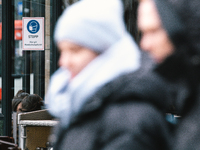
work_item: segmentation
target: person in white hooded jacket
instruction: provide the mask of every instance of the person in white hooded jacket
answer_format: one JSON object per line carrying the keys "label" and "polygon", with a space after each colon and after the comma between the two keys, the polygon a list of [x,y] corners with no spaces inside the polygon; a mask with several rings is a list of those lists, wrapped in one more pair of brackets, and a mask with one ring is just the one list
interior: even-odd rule
{"label": "person in white hooded jacket", "polygon": [[[121,0],[82,0],[72,5],[66,9],[58,20],[55,30],[55,40],[60,52],[59,64],[60,68],[55,72],[51,78],[48,94],[46,95],[47,107],[52,115],[60,120],[59,124],[56,128],[51,140],[54,144],[54,149],[58,150],[67,149],[80,149],[84,150],[97,149],[152,149],[166,147],[166,143],[164,138],[159,134],[167,135],[167,130],[163,113],[156,113],[158,110],[151,104],[145,102],[139,99],[159,99],[162,94],[155,98],[149,90],[163,93],[162,88],[155,90],[150,83],[145,86],[146,82],[138,82],[138,77],[131,74],[140,68],[140,52],[131,35],[127,31],[123,19],[123,6]],[[146,87],[148,92],[144,93]],[[137,85],[139,83],[142,85]]]}

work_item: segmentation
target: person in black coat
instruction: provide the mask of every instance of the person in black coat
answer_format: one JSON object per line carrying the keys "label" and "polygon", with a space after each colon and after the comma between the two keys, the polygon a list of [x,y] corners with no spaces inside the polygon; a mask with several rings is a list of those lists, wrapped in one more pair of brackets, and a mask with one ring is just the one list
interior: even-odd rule
{"label": "person in black coat", "polygon": [[93,149],[97,150],[99,149],[114,150],[118,149],[129,150],[134,149],[141,150],[168,149],[168,140],[170,132],[169,125],[165,120],[166,103],[168,100],[167,90],[165,89],[166,83],[158,80],[160,78],[152,74],[146,74],[146,76],[141,76],[140,69],[138,71],[124,75],[108,83],[90,97],[87,102],[82,108],[80,113],[72,118],[69,126],[63,126],[60,124],[55,127],[51,137],[55,138],[50,141],[54,143],[54,149],[81,149],[86,150]]}
{"label": "person in black coat", "polygon": [[49,89],[45,99],[47,102],[47,107],[52,115],[59,119],[59,123],[55,128],[50,140],[53,144],[55,150],[77,150],[120,149],[132,149],[143,150],[168,149],[169,125],[165,118],[165,113],[168,101],[167,94],[169,90],[164,80],[152,73],[144,73],[142,68],[140,68],[141,60],[141,54],[135,42],[125,28],[123,17],[123,7],[121,0],[84,0],[76,3],[66,9],[58,20],[55,30],[55,41],[60,51],[59,68],[51,78]]}
{"label": "person in black coat", "polygon": [[180,150],[199,149],[200,145],[199,141],[200,139],[200,129],[199,125],[200,109],[199,89],[200,81],[200,32],[200,20],[199,13],[200,1],[196,0],[180,0],[176,1],[172,0],[141,0],[139,4],[138,15],[138,24],[139,28],[142,32],[141,44],[141,48],[151,54],[151,55],[157,63],[154,71],[172,83],[176,92],[174,101],[177,112],[181,117],[181,118],[175,126],[172,132],[171,138],[169,138],[171,144],[170,149]]}

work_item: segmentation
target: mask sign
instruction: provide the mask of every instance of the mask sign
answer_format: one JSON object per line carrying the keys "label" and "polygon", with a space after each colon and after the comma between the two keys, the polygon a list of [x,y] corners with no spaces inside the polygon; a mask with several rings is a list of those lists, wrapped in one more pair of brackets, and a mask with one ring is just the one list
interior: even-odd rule
{"label": "mask sign", "polygon": [[23,37],[22,38],[23,50],[44,50],[44,17],[23,17],[22,30]]}

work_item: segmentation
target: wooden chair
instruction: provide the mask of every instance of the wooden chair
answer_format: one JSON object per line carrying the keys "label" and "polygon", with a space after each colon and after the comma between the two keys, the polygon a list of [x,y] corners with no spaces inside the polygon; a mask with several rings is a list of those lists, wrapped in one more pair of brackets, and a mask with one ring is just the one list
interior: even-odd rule
{"label": "wooden chair", "polygon": [[13,143],[1,140],[0,141],[0,150],[20,150],[22,149],[18,147],[18,145]]}
{"label": "wooden chair", "polygon": [[0,140],[6,141],[9,142],[14,143],[14,138],[13,137],[5,136],[0,136]]}

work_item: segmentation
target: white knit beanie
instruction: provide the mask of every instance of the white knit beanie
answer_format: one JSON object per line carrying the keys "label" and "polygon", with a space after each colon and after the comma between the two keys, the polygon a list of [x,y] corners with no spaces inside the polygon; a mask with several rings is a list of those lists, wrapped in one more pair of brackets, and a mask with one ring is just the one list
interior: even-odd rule
{"label": "white knit beanie", "polygon": [[68,40],[77,44],[91,49],[99,53],[101,53],[107,49],[123,37],[126,32],[125,25],[123,19],[123,5],[121,0],[82,0],[75,3],[66,9],[61,16],[58,21],[55,29],[55,33],[54,37],[56,43],[64,40]]}

